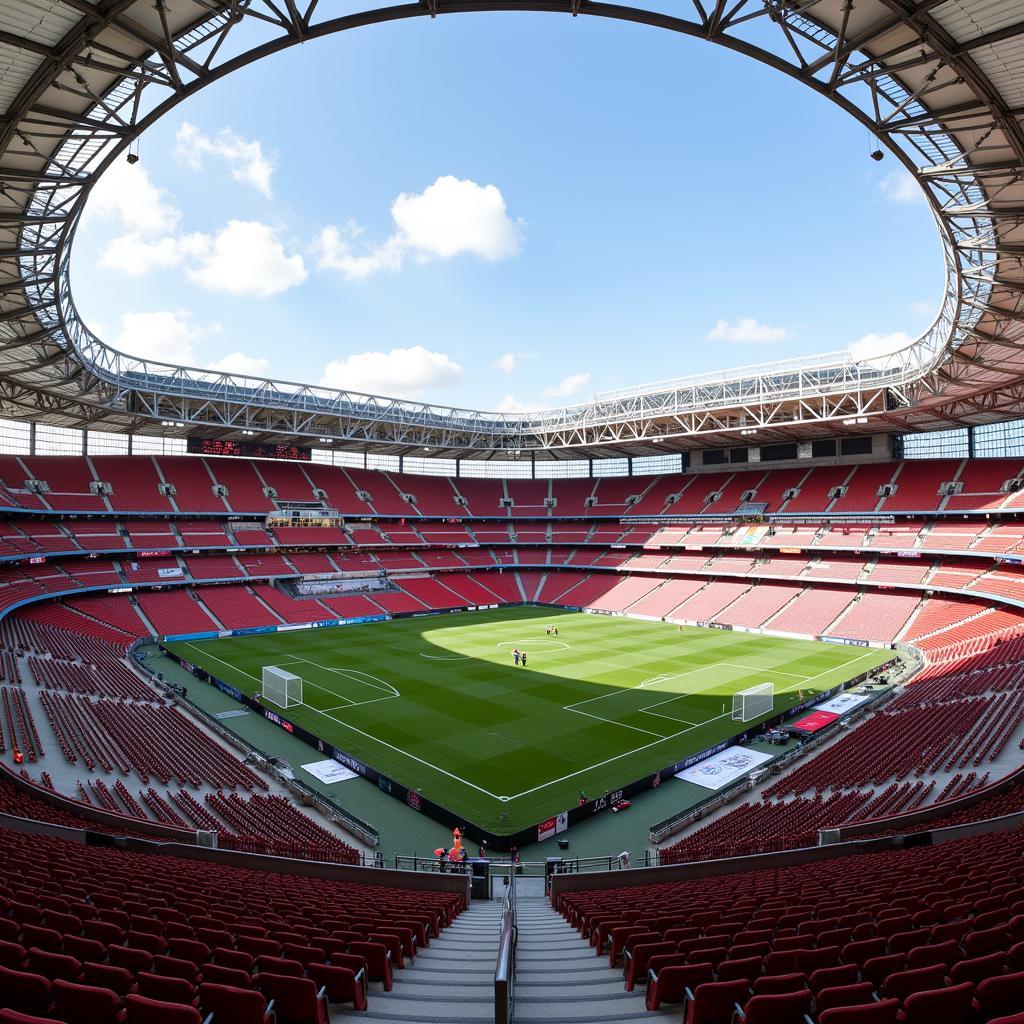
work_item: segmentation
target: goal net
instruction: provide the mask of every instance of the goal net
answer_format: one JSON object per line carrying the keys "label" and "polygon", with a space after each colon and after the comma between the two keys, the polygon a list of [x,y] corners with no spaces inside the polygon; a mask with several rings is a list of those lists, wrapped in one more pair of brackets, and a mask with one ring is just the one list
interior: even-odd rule
{"label": "goal net", "polygon": [[298,676],[273,666],[264,666],[262,670],[262,699],[273,704],[286,708],[303,703],[303,680]]}
{"label": "goal net", "polygon": [[773,683],[768,682],[737,692],[733,694],[732,720],[745,722],[771,714],[774,706],[774,694]]}

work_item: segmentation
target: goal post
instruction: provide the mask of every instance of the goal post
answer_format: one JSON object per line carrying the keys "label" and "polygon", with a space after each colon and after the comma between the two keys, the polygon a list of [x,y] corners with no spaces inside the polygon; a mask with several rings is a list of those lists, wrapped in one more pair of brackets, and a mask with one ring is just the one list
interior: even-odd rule
{"label": "goal post", "polygon": [[770,715],[774,708],[774,686],[772,682],[767,682],[733,693],[732,720],[745,722],[758,718]]}
{"label": "goal post", "polygon": [[274,666],[264,666],[262,670],[262,699],[283,708],[303,704],[303,680],[298,676]]}

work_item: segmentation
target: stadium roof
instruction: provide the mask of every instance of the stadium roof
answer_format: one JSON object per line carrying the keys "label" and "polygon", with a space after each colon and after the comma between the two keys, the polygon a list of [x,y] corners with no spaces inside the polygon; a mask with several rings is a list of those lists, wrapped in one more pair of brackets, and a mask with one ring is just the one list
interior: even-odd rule
{"label": "stadium roof", "polygon": [[[316,442],[321,438],[382,453],[477,457],[532,451],[543,457],[643,455],[729,443],[769,443],[868,432],[929,430],[991,422],[1021,414],[1024,402],[1024,10],[1018,0],[679,0],[672,13],[582,0],[425,0],[339,15],[336,5],[307,0],[0,0],[0,415],[86,429]],[[586,404],[534,414],[501,414],[429,405],[158,364],[119,354],[94,336],[78,315],[70,292],[68,268],[75,228],[92,182],[155,119],[207,84],[259,58],[307,39],[387,21],[481,10],[533,11],[634,21],[728,46],[801,80],[868,126],[887,150],[920,180],[934,211],[948,275],[942,309],[927,333],[901,352],[857,364],[846,352],[600,394]]]}

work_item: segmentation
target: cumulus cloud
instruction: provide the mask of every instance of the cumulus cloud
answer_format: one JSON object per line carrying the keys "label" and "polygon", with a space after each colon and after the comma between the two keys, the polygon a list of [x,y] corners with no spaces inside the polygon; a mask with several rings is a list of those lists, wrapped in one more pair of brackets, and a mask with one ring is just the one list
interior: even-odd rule
{"label": "cumulus cloud", "polygon": [[253,188],[268,199],[273,195],[271,181],[274,171],[273,158],[264,154],[260,141],[243,139],[228,128],[224,128],[214,136],[209,135],[189,122],[183,122],[177,130],[173,154],[180,165],[196,171],[203,170],[205,157],[212,157],[226,163],[232,179]]}
{"label": "cumulus cloud", "polygon": [[920,202],[924,199],[924,193],[917,181],[903,168],[885,175],[879,182],[878,188],[884,198],[890,202],[900,205],[908,205]]}
{"label": "cumulus cloud", "polygon": [[194,366],[197,362],[194,344],[202,338],[220,333],[220,326],[216,324],[205,327],[200,327],[190,322],[188,313],[182,309],[177,311],[131,312],[123,314],[121,332],[114,342],[114,347],[123,352],[139,358]]}
{"label": "cumulus cloud", "polygon": [[524,414],[537,411],[537,405],[532,406],[520,401],[511,395],[506,395],[497,407],[495,411],[503,413],[514,414]]}
{"label": "cumulus cloud", "polygon": [[179,265],[188,257],[201,254],[208,248],[208,237],[198,233],[182,236],[166,236],[153,239],[130,233],[115,238],[105,247],[100,257],[100,264],[133,276],[142,276],[154,269],[164,269]]}
{"label": "cumulus cloud", "polygon": [[396,397],[419,399],[426,391],[454,385],[462,378],[463,368],[446,354],[427,350],[422,345],[392,349],[388,352],[370,351],[351,355],[327,364],[320,381],[321,385],[345,390]]}
{"label": "cumulus cloud", "polygon": [[92,190],[86,209],[86,219],[108,219],[117,221],[122,228],[135,235],[149,236],[166,234],[175,231],[182,215],[171,201],[167,190],[152,184],[147,171],[141,163],[131,164],[118,160],[98,180]]}
{"label": "cumulus cloud", "polygon": [[210,369],[220,372],[245,376],[264,376],[269,366],[269,359],[250,356],[240,352],[233,352],[209,365]]}
{"label": "cumulus cloud", "polygon": [[888,355],[908,346],[912,341],[911,337],[905,332],[892,332],[887,334],[871,333],[867,334],[857,341],[850,344],[849,351],[855,361],[866,361],[871,359]]}
{"label": "cumulus cloud", "polygon": [[760,344],[785,340],[790,335],[786,328],[763,324],[754,318],[747,317],[739,319],[732,323],[724,319],[719,319],[707,336],[707,340],[718,340],[736,343],[747,343]]}
{"label": "cumulus cloud", "polygon": [[347,280],[363,280],[383,270],[395,271],[400,269],[404,261],[406,251],[398,236],[393,236],[385,242],[360,253],[355,250],[364,231],[352,221],[341,227],[331,225],[324,228],[319,235],[315,247],[318,253],[318,268],[340,271]]}
{"label": "cumulus cloud", "polygon": [[499,356],[493,363],[493,368],[505,373],[510,374],[519,369],[524,362],[535,358],[534,353],[524,352],[506,352]]}
{"label": "cumulus cloud", "polygon": [[582,372],[566,376],[557,386],[545,390],[545,396],[551,398],[565,398],[576,394],[588,385],[591,378],[589,373]]}
{"label": "cumulus cloud", "polygon": [[481,186],[471,180],[463,180],[447,175],[438,178],[420,194],[399,194],[391,208],[392,217],[410,247],[421,255],[446,259],[468,252],[488,261],[501,260],[517,254],[520,248],[522,224],[509,218],[504,198],[500,190],[492,184]]}
{"label": "cumulus cloud", "polygon": [[207,238],[200,259],[187,273],[191,280],[206,290],[264,297],[283,292],[305,280],[307,273],[301,254],[288,255],[273,228],[261,222],[232,220],[212,238]]}
{"label": "cumulus cloud", "polygon": [[502,192],[493,184],[482,185],[449,175],[439,177],[421,193],[401,193],[393,202],[390,211],[396,230],[381,244],[365,243],[363,229],[351,222],[341,227],[330,225],[321,231],[316,244],[319,269],[337,270],[350,280],[362,280],[383,270],[398,271],[408,258],[423,263],[469,254],[490,263],[517,255],[521,247],[524,227],[522,220],[510,218]]}
{"label": "cumulus cloud", "polygon": [[198,343],[221,334],[221,325],[217,323],[201,326],[192,322],[188,311],[179,309],[175,311],[129,312],[122,315],[121,332],[114,342],[114,347],[128,354],[139,358],[203,368],[214,372],[254,376],[264,376],[269,366],[269,360],[236,351],[212,362],[204,361]]}

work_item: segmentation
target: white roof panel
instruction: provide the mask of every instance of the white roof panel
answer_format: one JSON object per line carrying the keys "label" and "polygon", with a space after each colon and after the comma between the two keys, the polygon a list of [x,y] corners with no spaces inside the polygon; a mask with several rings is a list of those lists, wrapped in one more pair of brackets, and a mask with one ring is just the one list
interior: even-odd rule
{"label": "white roof panel", "polygon": [[34,42],[51,46],[60,41],[81,19],[81,13],[59,0],[0,0],[0,23],[7,32],[30,39]]}
{"label": "white roof panel", "polygon": [[38,54],[8,45],[0,42],[0,110],[6,111],[37,68],[41,59]]}
{"label": "white roof panel", "polygon": [[949,0],[931,11],[931,16],[959,42],[963,43],[1009,27],[1020,22],[1024,16],[1024,5],[1017,0]]}

